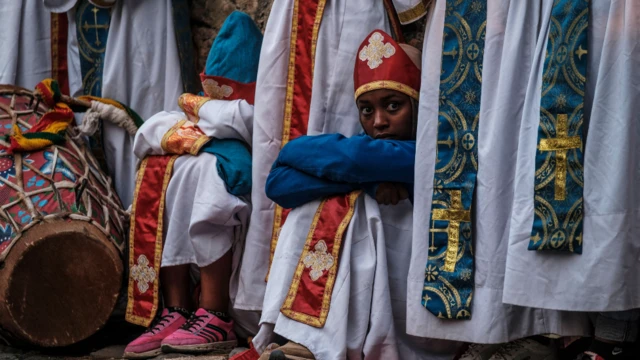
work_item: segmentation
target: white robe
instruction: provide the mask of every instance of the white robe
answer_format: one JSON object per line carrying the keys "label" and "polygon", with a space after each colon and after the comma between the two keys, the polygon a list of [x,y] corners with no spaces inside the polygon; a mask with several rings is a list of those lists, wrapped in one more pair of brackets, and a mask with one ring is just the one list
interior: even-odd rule
{"label": "white robe", "polygon": [[[251,210],[250,199],[229,194],[216,169],[217,156],[207,153],[201,153],[196,156],[182,155],[175,162],[171,179],[167,188],[166,195],[164,219],[164,242],[161,267],[194,264],[202,268],[218,260],[230,250],[233,250],[232,275],[230,281],[230,303],[232,309],[237,293],[243,248]],[[241,140],[248,144],[251,140],[253,117],[253,107],[244,100],[227,101],[223,100],[210,100],[200,108],[198,127],[209,137]],[[181,112],[161,112],[148,119],[135,135],[134,150],[137,158],[141,159],[149,155],[165,155],[161,142],[163,135],[175,124],[187,116]],[[232,311],[237,331],[245,337],[257,331],[258,314],[243,311]]]}
{"label": "white robe", "polygon": [[354,215],[345,233],[327,320],[323,328],[316,328],[293,320],[280,313],[280,309],[288,292],[295,269],[299,261],[313,217],[320,201],[315,201],[293,210],[282,230],[271,271],[272,277],[267,286],[261,323],[274,323],[276,333],[305,346],[312,352],[317,360],[360,359],[410,360],[415,359],[451,359],[457,348],[456,343],[416,338],[405,334],[406,280],[409,265],[406,260],[411,252],[412,207],[408,199],[395,206],[379,206],[375,200],[362,194],[356,201]]}
{"label": "white robe", "polygon": [[[111,9],[111,17],[104,61],[101,96],[117,100],[132,108],[144,120],[161,111],[178,110],[177,100],[183,89],[178,51],[171,12],[171,0],[124,1],[120,0]],[[125,208],[131,205],[135,184],[136,158],[133,154],[133,137],[112,123],[104,121],[103,125],[105,158],[117,192]],[[69,27],[69,42],[68,51],[70,91],[73,96],[82,95],[82,80],[75,22],[75,8],[68,11]]]}
{"label": "white robe", "polygon": [[41,0],[0,0],[0,23],[4,25],[0,37],[0,84],[12,84],[33,90],[36,84],[46,78],[51,77],[51,50],[50,13],[45,9]]}
{"label": "white robe", "polygon": [[[520,213],[522,205],[514,202],[515,189],[533,195],[533,186],[516,186],[516,167],[520,165],[516,156],[523,144],[516,134],[527,126],[521,118],[531,110],[525,103],[525,94],[530,85],[529,71],[538,65],[533,55],[540,45],[536,42],[540,35],[539,22],[546,23],[553,0],[545,0],[541,2],[513,0],[489,0],[484,55],[478,142],[478,170],[474,202],[475,216],[473,220],[475,267],[475,284],[471,320],[442,320],[435,317],[421,305],[422,292],[429,245],[429,225],[435,161],[439,84],[442,50],[442,40],[446,1],[435,2],[429,16],[424,45],[422,84],[418,125],[416,175],[414,210],[413,249],[408,281],[407,306],[407,333],[418,336],[481,343],[500,343],[537,334],[588,335],[591,329],[585,314],[520,307],[503,303],[503,291],[510,291],[511,284],[505,281],[505,269],[511,262],[512,247],[509,243],[510,215]],[[547,266],[520,263],[518,267],[527,275],[519,279],[518,287],[529,287],[536,273]],[[542,256],[526,250],[526,242],[519,242],[518,249],[527,257]],[[539,117],[537,107],[531,123],[535,141]],[[541,299],[545,292],[540,289],[536,292],[527,292],[529,299]],[[576,302],[584,302],[589,295],[575,297]],[[572,291],[565,290],[568,297],[574,297]],[[532,215],[526,232],[531,230]],[[571,282],[580,277],[566,277]],[[535,144],[530,149],[535,156]],[[535,166],[530,163],[530,171]]]}
{"label": "white robe", "polygon": [[[293,0],[275,0],[266,26],[260,59],[256,90],[254,134],[253,139],[252,200],[253,208],[249,230],[247,235],[242,279],[236,307],[248,310],[261,310],[266,283],[265,278],[269,266],[270,246],[275,204],[266,197],[264,190],[267,177],[281,147],[292,12]],[[388,22],[382,1],[373,3],[366,0],[327,1],[318,35],[310,112],[307,134],[340,133],[350,136],[359,132],[358,112],[353,99],[353,70],[357,49],[365,37],[376,28],[388,31]]]}
{"label": "white robe", "polygon": [[583,251],[581,255],[560,255],[527,251],[533,219],[533,189],[541,79],[544,52],[546,48],[547,26],[550,10],[544,6],[542,28],[534,56],[534,66],[531,70],[532,81],[527,90],[522,125],[518,134],[519,145],[514,186],[516,188],[509,236],[503,301],[511,304],[577,311],[620,311],[640,307],[640,281],[638,277],[640,253],[640,193],[636,190],[640,175],[640,76],[637,69],[640,65],[640,3],[635,0],[599,0],[590,2],[590,19],[588,37],[588,58],[585,103],[584,190]]}

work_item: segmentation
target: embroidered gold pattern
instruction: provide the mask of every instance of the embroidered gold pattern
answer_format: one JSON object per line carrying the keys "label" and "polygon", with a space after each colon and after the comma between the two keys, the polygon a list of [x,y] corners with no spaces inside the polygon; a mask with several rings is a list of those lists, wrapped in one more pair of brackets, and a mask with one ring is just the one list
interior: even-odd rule
{"label": "embroidered gold pattern", "polygon": [[422,0],[415,6],[407,10],[398,13],[398,17],[402,25],[406,25],[419,19],[427,13],[427,4],[426,6]]}
{"label": "embroidered gold pattern", "polygon": [[189,153],[193,155],[197,155],[199,150],[209,139],[194,123],[186,120],[181,120],[168,131],[163,137],[161,143],[162,149],[169,154],[181,155],[182,154]]}
{"label": "embroidered gold pattern", "polygon": [[385,44],[383,35],[378,32],[374,32],[371,36],[368,41],[369,44],[362,48],[359,54],[359,59],[362,61],[366,61],[370,69],[378,68],[383,62],[383,58],[389,58],[395,54],[396,50],[394,46],[390,43]]}
{"label": "embroidered gold pattern", "polygon": [[227,85],[220,85],[217,81],[207,78],[202,83],[205,94],[211,98],[220,100],[224,98],[229,97],[233,92],[233,88]]}
{"label": "embroidered gold pattern", "polygon": [[470,211],[464,210],[461,199],[462,195],[460,190],[446,190],[450,195],[450,205],[448,209],[432,209],[432,221],[448,221],[449,223],[447,227],[448,241],[445,259],[445,263],[442,270],[446,272],[454,272],[458,258],[460,227],[460,222],[470,222],[471,218]]}
{"label": "embroidered gold pattern", "polygon": [[137,264],[133,266],[130,270],[130,275],[132,279],[136,282],[138,290],[142,293],[145,293],[149,289],[149,285],[155,281],[156,277],[156,273],[154,269],[150,266],[147,257],[142,253],[137,260]]}
{"label": "embroidered gold pattern", "polygon": [[198,114],[201,107],[207,102],[212,100],[211,98],[186,93],[181,95],[178,99],[178,103],[179,107],[183,110],[189,119],[189,120],[196,124],[200,119]]}
{"label": "embroidered gold pattern", "polygon": [[568,118],[567,114],[559,114],[556,118],[556,138],[541,139],[538,148],[541,151],[555,151],[556,155],[555,182],[555,200],[564,201],[566,196],[567,157],[567,151],[569,150],[582,148],[582,142],[580,136],[568,136]]}
{"label": "embroidered gold pattern", "polygon": [[304,257],[303,262],[306,268],[311,268],[309,275],[312,281],[315,281],[319,279],[325,271],[330,269],[335,263],[335,259],[332,255],[327,253],[328,248],[324,240],[319,240],[314,247],[315,251],[311,251]]}

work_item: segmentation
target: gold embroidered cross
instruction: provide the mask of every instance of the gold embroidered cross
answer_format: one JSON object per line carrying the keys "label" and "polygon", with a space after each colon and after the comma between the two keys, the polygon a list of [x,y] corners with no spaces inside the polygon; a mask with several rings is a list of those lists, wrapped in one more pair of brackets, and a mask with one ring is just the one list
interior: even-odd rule
{"label": "gold embroidered cross", "polygon": [[231,95],[234,89],[229,86],[225,85],[219,86],[218,82],[212,79],[207,79],[202,83],[205,94],[211,98],[220,100]]}
{"label": "gold embroidered cross", "polygon": [[100,46],[102,44],[99,38],[98,29],[102,29],[106,31],[109,29],[109,24],[99,24],[97,14],[100,10],[96,7],[94,7],[90,10],[93,12],[94,16],[94,25],[90,25],[85,21],[84,25],[82,27],[85,32],[89,31],[88,30],[93,28],[95,30],[95,34],[96,38],[95,43],[96,46]]}
{"label": "gold embroidered cross", "polygon": [[311,268],[309,275],[312,281],[316,281],[322,276],[323,272],[330,269],[334,265],[335,261],[334,257],[330,254],[327,253],[327,246],[324,240],[319,240],[314,247],[315,251],[311,251],[307,254],[303,260],[303,262],[306,268]]}
{"label": "gold embroidered cross", "polygon": [[463,222],[470,222],[470,211],[463,208],[461,196],[461,190],[446,190],[450,196],[450,205],[448,209],[432,209],[432,221],[448,221],[449,223],[447,227],[448,239],[448,243],[445,258],[445,263],[442,270],[447,272],[451,272],[455,271],[455,267],[457,260],[457,255],[459,247],[460,223]]}
{"label": "gold embroidered cross", "polygon": [[148,258],[143,254],[138,257],[137,264],[131,267],[130,272],[130,276],[134,279],[137,284],[138,289],[141,293],[145,293],[149,289],[149,285],[155,281],[156,277],[156,271],[149,264]]}
{"label": "gold embroidered cross", "polygon": [[565,200],[566,194],[567,159],[567,151],[573,149],[582,148],[582,142],[579,136],[568,136],[568,118],[567,114],[559,114],[556,118],[556,137],[554,138],[541,139],[538,148],[539,151],[555,151],[556,158],[555,179],[555,200],[561,201]]}
{"label": "gold embroidered cross", "polygon": [[368,40],[369,44],[364,47],[359,53],[359,59],[362,61],[368,61],[367,64],[371,69],[375,69],[383,62],[382,59],[385,58],[389,58],[394,55],[396,51],[394,47],[391,43],[383,43],[384,37],[378,32],[374,32]]}

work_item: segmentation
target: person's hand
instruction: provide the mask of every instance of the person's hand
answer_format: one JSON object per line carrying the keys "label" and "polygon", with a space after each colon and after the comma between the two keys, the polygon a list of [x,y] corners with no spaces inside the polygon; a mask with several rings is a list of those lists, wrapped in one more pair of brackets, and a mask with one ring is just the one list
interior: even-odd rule
{"label": "person's hand", "polygon": [[401,201],[407,199],[409,195],[407,190],[402,184],[386,182],[378,185],[376,192],[376,199],[379,204],[388,205],[397,205]]}

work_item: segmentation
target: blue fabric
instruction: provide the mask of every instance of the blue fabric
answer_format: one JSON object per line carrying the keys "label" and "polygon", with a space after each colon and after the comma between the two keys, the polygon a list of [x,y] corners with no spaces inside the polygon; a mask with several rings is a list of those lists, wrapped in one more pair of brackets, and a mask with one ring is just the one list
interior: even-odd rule
{"label": "blue fabric", "polygon": [[241,141],[233,139],[213,139],[201,148],[201,152],[206,152],[215,155],[217,159],[217,170],[219,175],[225,184],[227,191],[234,196],[240,196],[249,194],[251,190],[252,180],[251,174],[252,164],[252,160],[250,152],[246,145]]}
{"label": "blue fabric", "polygon": [[424,225],[429,227],[429,255],[425,270],[425,279],[421,302],[437,318],[470,320],[474,285],[474,261],[472,249],[472,235],[471,209],[478,166],[478,124],[481,96],[482,65],[487,13],[487,0],[462,0],[447,4],[443,40],[437,139],[437,150],[430,222]]}
{"label": "blue fabric", "polygon": [[534,219],[528,250],[546,250],[582,253],[583,203],[583,110],[588,52],[587,38],[589,15],[589,1],[557,0],[552,10],[547,48],[547,56],[544,63],[538,142],[536,153],[534,197]]}
{"label": "blue fabric", "polygon": [[109,27],[111,16],[111,10],[95,6],[87,0],[81,0],[77,6],[75,22],[76,22],[76,32],[80,54],[80,65],[83,82],[83,94],[102,97],[102,79],[106,46],[109,32]]}
{"label": "blue fabric", "polygon": [[205,74],[207,75],[224,77],[236,81],[244,83],[251,83],[256,81],[258,69],[258,65],[263,36],[253,20],[247,14],[237,11],[235,11],[228,16],[213,43],[206,61]]}
{"label": "blue fabric", "polygon": [[268,197],[281,206],[288,208],[294,208],[311,201],[331,195],[347,193],[357,189],[362,189],[373,198],[379,182],[392,182],[405,183],[409,192],[413,192],[416,141],[376,140],[366,135],[360,135],[348,138],[339,134],[326,134],[315,136],[302,136],[287,143],[281,151],[268,177],[265,190]]}

